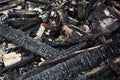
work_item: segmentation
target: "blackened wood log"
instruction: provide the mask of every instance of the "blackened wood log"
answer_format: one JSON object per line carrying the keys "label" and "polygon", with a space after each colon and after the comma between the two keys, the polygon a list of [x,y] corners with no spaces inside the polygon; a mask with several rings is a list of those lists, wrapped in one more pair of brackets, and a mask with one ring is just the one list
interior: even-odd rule
{"label": "blackened wood log", "polygon": [[44,21],[40,18],[36,18],[28,19],[30,18],[26,19],[22,20],[23,19],[16,19],[15,17],[15,20],[9,19],[5,20],[5,24],[6,23],[10,26],[11,26],[16,29],[21,29],[19,30],[25,31],[31,28],[36,26],[36,25],[41,23],[42,22]]}
{"label": "blackened wood log", "polygon": [[18,12],[20,13],[16,12],[12,12],[14,13],[8,13],[8,17],[11,18],[22,18],[20,17],[24,18],[22,17],[26,18],[30,18],[37,17],[39,15],[38,12]]}
{"label": "blackened wood log", "polygon": [[4,38],[0,36],[0,44],[6,40]]}
{"label": "blackened wood log", "polygon": [[[7,19],[3,21],[8,24],[10,26],[11,26],[16,29],[20,29],[21,27],[21,30],[25,28],[25,29],[26,29],[32,26],[34,27],[35,23],[36,25],[41,23],[42,22],[44,21],[40,18],[34,18],[20,19],[16,18],[14,19]],[[25,27],[25,26],[26,26],[27,27]],[[23,28],[22,29],[22,27],[23,27]]]}
{"label": "blackened wood log", "polygon": [[9,70],[17,69],[26,65],[36,60],[35,56],[29,56],[28,58],[21,60],[21,61],[7,67],[5,67],[0,70],[0,74],[1,74]]}
{"label": "blackened wood log", "polygon": [[45,43],[53,47],[62,46],[68,46],[73,45],[79,42],[84,42],[90,39],[91,38],[91,34],[90,36],[88,35],[84,36],[78,36],[74,38],[70,38],[66,39],[63,41],[51,41],[45,40]]}
{"label": "blackened wood log", "polygon": [[69,48],[63,51],[60,52],[62,53],[72,53],[79,50],[84,47],[87,43],[85,42],[81,43],[76,44]]}
{"label": "blackened wood log", "polygon": [[43,22],[41,18],[37,18],[39,19],[33,20],[33,22],[30,22],[20,28],[19,29],[23,31],[25,31],[31,28],[37,26],[35,25],[39,24]]}
{"label": "blackened wood log", "polygon": [[111,6],[115,6],[115,7],[120,9],[120,1],[110,0],[106,0],[106,2],[105,3]]}
{"label": "blackened wood log", "polygon": [[49,45],[54,47],[61,46],[68,46],[73,45],[77,43],[80,43],[85,42],[92,39],[95,39],[101,36],[102,35],[106,35],[108,33],[112,33],[110,32],[104,32],[106,33],[102,32],[104,33],[101,32],[99,33],[98,33],[91,35],[77,36],[73,37],[75,38],[70,38],[66,39],[63,41],[51,41],[45,40],[45,43]]}
{"label": "blackened wood log", "polygon": [[94,80],[92,79],[97,80],[119,80],[120,79],[119,75],[118,75],[112,70],[111,69],[107,64],[106,66],[101,69],[95,73],[93,74],[87,75],[87,76],[86,80]]}
{"label": "blackened wood log", "polygon": [[32,52],[37,55],[41,56],[46,59],[53,59],[61,55],[61,54],[58,53],[60,52],[51,47],[37,40],[35,40],[28,36],[24,33],[22,31],[16,30],[10,27],[3,24],[0,24],[0,36],[2,36],[6,38],[7,40],[12,41],[12,42],[20,47],[22,47]]}
{"label": "blackened wood log", "polygon": [[28,23],[32,21],[33,20],[25,19],[24,20],[22,19],[15,18],[13,19],[9,18],[11,19],[7,19],[3,21],[10,26],[11,26],[16,29],[18,29],[22,26],[26,25],[26,22],[28,25]]}
{"label": "blackened wood log", "polygon": [[43,4],[50,5],[50,1],[48,0],[26,0],[24,1],[28,1],[38,4]]}
{"label": "blackened wood log", "polygon": [[[19,79],[21,79],[26,78],[41,72],[46,69],[51,67],[59,63],[67,60],[77,55],[78,54],[74,54],[74,52],[81,49],[85,44],[85,43],[80,44],[82,43],[78,44],[77,44],[74,46],[69,48],[69,49],[62,51],[60,52],[66,54],[70,54],[68,55],[64,56],[60,58],[56,58],[56,60],[50,61],[46,61],[42,63],[41,64],[40,66],[34,69],[19,77]],[[68,53],[73,53],[71,54]]]}
{"label": "blackened wood log", "polygon": [[11,0],[0,0],[0,6],[4,4],[9,2]]}
{"label": "blackened wood log", "polygon": [[10,27],[3,24],[1,24],[0,29],[0,36],[2,36],[6,38],[7,40],[11,41],[15,44],[28,50],[32,52],[37,55],[44,57],[46,59],[54,59],[59,57],[62,56],[67,55],[72,53],[67,52],[63,53],[57,50],[56,50],[53,48],[39,41],[35,40],[28,36],[24,33],[22,31],[16,30]]}
{"label": "blackened wood log", "polygon": [[100,0],[89,0],[89,4],[87,6],[85,10],[85,18],[87,19],[89,15],[89,14],[93,7],[96,2]]}
{"label": "blackened wood log", "polygon": [[[71,75],[79,72],[89,70],[97,66],[103,61],[108,58],[113,58],[120,55],[120,41],[113,41],[113,42],[105,44],[106,45],[103,45],[91,48],[91,49],[86,50],[82,52],[82,51],[79,52],[79,51],[75,53],[79,53],[80,54],[76,56],[75,57],[68,60],[64,62],[57,64],[57,65],[50,68],[46,70],[45,70],[42,72],[32,76],[24,80],[31,80],[35,79],[44,80],[61,80],[69,76],[69,74]],[[80,67],[75,67],[78,66]]]}
{"label": "blackened wood log", "polygon": [[0,11],[5,10],[7,10],[13,8],[17,6],[17,4],[9,4],[11,5],[7,5],[0,8]]}
{"label": "blackened wood log", "polygon": [[120,20],[120,14],[115,11],[112,7],[108,7],[108,9],[112,15],[116,18]]}

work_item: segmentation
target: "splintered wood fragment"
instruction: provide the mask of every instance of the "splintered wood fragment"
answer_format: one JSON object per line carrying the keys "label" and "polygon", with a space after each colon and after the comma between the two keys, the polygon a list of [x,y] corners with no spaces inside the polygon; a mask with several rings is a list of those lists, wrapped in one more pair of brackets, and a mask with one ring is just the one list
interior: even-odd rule
{"label": "splintered wood fragment", "polygon": [[14,64],[20,61],[21,59],[21,54],[17,54],[14,52],[10,52],[12,53],[6,54],[2,57],[4,64],[6,67]]}
{"label": "splintered wood fragment", "polygon": [[35,40],[24,33],[22,31],[16,30],[10,27],[3,24],[0,24],[0,36],[2,36],[6,38],[6,39],[11,41],[15,44],[20,47],[22,47],[32,52],[37,55],[41,56],[46,59],[53,59],[61,55],[61,54],[58,53],[60,52],[51,47],[39,41]]}
{"label": "splintered wood fragment", "polygon": [[[34,75],[25,79],[26,80],[31,80],[35,79],[44,80],[61,80],[69,76],[70,75],[80,72],[84,71],[89,70],[99,65],[100,63],[108,58],[112,58],[116,57],[120,55],[120,41],[115,41],[102,45],[87,49],[87,50],[80,51],[76,52],[76,53],[80,54],[64,62],[58,64],[45,70],[40,73]],[[25,80],[23,79],[17,79],[20,80]],[[77,67],[78,66],[80,67]]]}
{"label": "splintered wood fragment", "polygon": [[17,69],[26,65],[29,63],[30,63],[36,60],[35,56],[29,56],[29,57],[22,60],[12,65],[5,67],[0,70],[0,74],[1,74],[9,70]]}
{"label": "splintered wood fragment", "polygon": [[44,22],[46,23],[42,23],[41,22],[40,27],[36,34],[37,36],[33,39],[38,39],[42,37],[43,34],[47,27],[48,28],[51,26],[49,25],[48,25],[51,13],[51,9],[50,9],[47,14],[45,21]]}

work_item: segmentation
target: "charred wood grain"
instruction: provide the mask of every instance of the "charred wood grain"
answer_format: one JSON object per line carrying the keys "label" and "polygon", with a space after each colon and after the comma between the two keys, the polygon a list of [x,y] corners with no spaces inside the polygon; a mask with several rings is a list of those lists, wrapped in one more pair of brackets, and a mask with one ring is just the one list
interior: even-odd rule
{"label": "charred wood grain", "polygon": [[[73,58],[70,59],[64,62],[58,64],[52,67],[47,69],[48,70],[45,70],[42,72],[32,76],[24,80],[40,79],[38,80],[61,80],[67,77],[68,77],[68,75],[73,73],[73,74],[78,72],[79,70],[79,72],[89,70],[95,67],[96,66],[97,66],[103,61],[108,58],[113,58],[119,55],[120,55],[120,41],[116,41],[114,42],[113,40],[113,42],[105,44],[105,45],[98,46],[91,49],[86,50],[82,52],[79,53],[82,53],[78,55]],[[76,68],[75,67],[75,66],[80,66]]]}
{"label": "charred wood grain", "polygon": [[43,4],[50,5],[50,1],[48,0],[26,0],[24,1],[28,1],[38,4]]}
{"label": "charred wood grain", "polygon": [[[51,67],[59,63],[67,60],[77,55],[78,54],[74,54],[74,52],[81,49],[85,44],[84,42],[83,44],[79,43],[81,44],[76,44],[76,45],[71,47],[66,50],[60,52],[65,54],[67,55],[60,58],[56,58],[56,60],[51,61],[47,61],[43,62],[40,66],[30,71],[25,74],[20,76],[19,79],[23,79],[31,76],[41,72],[46,69]],[[71,53],[73,54],[70,54]]]}
{"label": "charred wood grain", "polygon": [[69,48],[65,50],[61,51],[61,53],[66,53],[64,54],[68,53],[72,53],[79,50],[85,46],[86,44],[86,42],[82,42],[84,43],[80,43],[76,44]]}
{"label": "charred wood grain", "polygon": [[8,9],[14,8],[18,5],[24,2],[23,0],[10,0],[6,1],[8,0],[3,0],[2,3],[9,2],[7,4],[3,5],[2,6],[0,4],[1,8],[0,9],[0,11],[6,10],[10,10]]}
{"label": "charred wood grain", "polygon": [[106,2],[105,3],[111,6],[114,6],[120,9],[120,2],[119,1],[111,0],[106,0]]}
{"label": "charred wood grain", "polygon": [[16,4],[9,4],[11,5],[7,5],[0,8],[0,11],[6,10],[12,8],[16,7],[18,5]]}
{"label": "charred wood grain", "polygon": [[37,17],[39,15],[38,12],[18,12],[20,13],[16,12],[11,12],[13,13],[8,13],[8,17],[11,18],[22,18],[22,17],[26,18],[30,18]]}
{"label": "charred wood grain", "polygon": [[9,2],[11,0],[0,0],[0,5],[2,5]]}
{"label": "charred wood grain", "polygon": [[28,23],[29,24],[25,23],[27,24],[25,25],[20,28],[19,29],[23,31],[25,31],[36,26],[37,25],[43,22],[41,18],[39,18],[33,21]]}
{"label": "charred wood grain", "polygon": [[100,1],[98,0],[88,0],[90,1],[88,5],[86,6],[85,13],[85,18],[87,19],[90,13],[90,12],[97,1]]}
{"label": "charred wood grain", "polygon": [[21,20],[23,19],[16,19],[15,17],[15,20],[9,19],[5,20],[5,24],[6,23],[10,26],[11,26],[16,29],[19,29],[23,31],[29,30],[28,29],[36,26],[36,25],[41,23],[42,22],[44,21],[40,18],[27,19]]}
{"label": "charred wood grain", "polygon": [[116,16],[114,17],[120,20],[120,14],[115,11],[112,7],[108,7],[108,9],[113,16]]}
{"label": "charred wood grain", "polygon": [[37,55],[41,56],[46,59],[53,59],[61,55],[61,54],[58,53],[60,52],[51,47],[37,40],[35,40],[28,36],[24,33],[22,31],[16,30],[10,27],[3,24],[0,24],[0,36],[2,36],[6,38],[7,40],[12,41],[12,42],[20,47],[22,47],[32,52]]}
{"label": "charred wood grain", "polygon": [[[33,39],[31,37],[27,36],[28,35],[22,32],[23,31],[16,30],[8,26],[1,24],[0,31],[0,35],[6,38],[7,40],[12,41],[12,42],[20,47],[22,47],[32,52],[37,55],[44,57],[46,59],[53,59],[66,55],[71,54],[69,53],[70,51],[66,51],[65,53],[59,51],[41,42]],[[83,45],[78,45],[80,46],[76,47],[72,50],[70,50],[72,51],[77,48],[79,48]]]}
{"label": "charred wood grain", "polygon": [[108,33],[112,33],[110,32],[102,32],[98,33],[89,35],[80,36],[76,36],[73,38],[68,38],[63,41],[51,41],[45,40],[45,43],[53,47],[62,46],[68,46],[76,44],[76,43],[80,43],[88,41],[92,39],[95,39],[101,36],[102,35],[106,35]]}
{"label": "charred wood grain", "polygon": [[47,41],[46,39],[45,43],[49,45],[54,47],[61,46],[68,46],[73,45],[79,42],[83,42],[88,40],[91,39],[91,36],[87,35],[85,36],[77,36],[74,38],[70,38],[66,39],[63,41]]}
{"label": "charred wood grain", "polygon": [[120,78],[118,75],[107,66],[104,67],[100,70],[93,74],[91,74],[88,76],[87,76],[86,80],[94,80],[92,79],[97,80],[119,80]]}

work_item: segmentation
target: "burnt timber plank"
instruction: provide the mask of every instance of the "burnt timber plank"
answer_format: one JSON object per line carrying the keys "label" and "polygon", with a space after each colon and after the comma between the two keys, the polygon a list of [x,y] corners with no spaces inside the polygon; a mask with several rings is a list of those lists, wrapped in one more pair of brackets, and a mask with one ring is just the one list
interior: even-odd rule
{"label": "burnt timber plank", "polygon": [[[108,58],[113,58],[120,55],[120,41],[118,40],[119,41],[114,41],[110,43],[108,43],[104,45],[99,46],[92,48],[91,48],[87,50],[82,52],[78,52],[78,53],[82,53],[78,55],[73,58],[70,59],[64,62],[58,64],[52,67],[47,69],[48,70],[45,70],[42,72],[32,76],[24,80],[34,80],[32,79],[39,80],[62,80],[72,74],[78,73],[79,70],[79,72],[89,70],[97,66],[103,61]],[[77,67],[78,66],[80,67]]]}
{"label": "burnt timber plank", "polygon": [[55,49],[39,41],[35,40],[27,35],[23,32],[19,30],[16,30],[6,25],[2,24],[0,24],[0,36],[1,36],[7,39],[8,40],[12,41],[12,42],[20,47],[22,47],[32,52],[37,55],[41,56],[46,59],[54,59],[56,57],[60,56],[59,51],[58,51]]}

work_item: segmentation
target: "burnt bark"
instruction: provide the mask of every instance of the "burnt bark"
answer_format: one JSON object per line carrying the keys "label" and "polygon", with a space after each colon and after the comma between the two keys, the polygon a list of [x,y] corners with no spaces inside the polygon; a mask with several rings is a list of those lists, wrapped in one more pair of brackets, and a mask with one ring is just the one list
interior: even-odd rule
{"label": "burnt bark", "polygon": [[25,31],[29,29],[30,28],[35,27],[35,25],[39,24],[44,21],[40,18],[34,18],[30,19],[29,18],[27,19],[26,19],[22,20],[24,19],[19,19],[15,18],[15,20],[10,19],[6,19],[5,22],[6,23],[10,26],[11,26],[16,29],[19,29]]}
{"label": "burnt bark", "polygon": [[14,13],[8,13],[8,17],[11,18],[22,18],[22,17],[26,18],[30,18],[37,17],[39,15],[38,12],[18,12],[20,13],[16,12],[12,12]]}
{"label": "burnt bark", "polygon": [[2,0],[1,2],[0,0],[0,5],[2,5],[9,2],[11,0]]}
{"label": "burnt bark", "polygon": [[[47,61],[43,62],[40,66],[34,69],[19,77],[21,79],[26,78],[41,72],[46,69],[51,67],[59,63],[67,60],[77,55],[79,55],[74,53],[74,52],[81,49],[85,44],[86,43],[80,44],[82,43],[78,44],[74,46],[69,48],[69,49],[62,51],[60,52],[62,53],[69,54],[69,55],[64,56],[60,58],[56,58],[56,59],[51,61]],[[70,54],[70,53],[71,53],[72,54]]]}
{"label": "burnt bark", "polygon": [[0,11],[8,9],[13,8],[17,6],[17,4],[9,4],[11,5],[7,5],[0,8]]}
{"label": "burnt bark", "polygon": [[58,53],[60,52],[51,47],[39,41],[35,40],[28,36],[24,33],[22,31],[16,30],[10,27],[3,24],[0,24],[1,25],[0,28],[0,36],[2,36],[6,38],[8,40],[12,41],[12,42],[20,47],[22,47],[32,52],[37,55],[41,56],[46,59],[53,59],[61,55],[61,54]]}
{"label": "burnt bark", "polygon": [[79,36],[75,36],[75,37],[71,39],[71,38],[66,39],[63,41],[49,41],[45,40],[46,44],[47,44],[53,47],[62,46],[68,46],[73,45],[77,43],[87,42],[88,41],[92,39],[95,39],[103,35],[107,35],[105,34],[110,33],[112,32],[100,32],[98,33],[89,35]]}
{"label": "burnt bark", "polygon": [[[61,80],[67,77],[68,77],[69,73],[71,75],[79,72],[89,70],[97,66],[103,61],[108,58],[113,58],[119,55],[120,55],[120,41],[116,41],[114,42],[108,43],[104,45],[98,46],[84,51],[78,52],[80,54],[76,56],[75,57],[68,60],[64,62],[58,64],[52,67],[47,69],[48,70],[44,70],[44,71],[26,79],[25,80],[39,79],[40,80]],[[75,67],[78,66],[80,67]]]}

